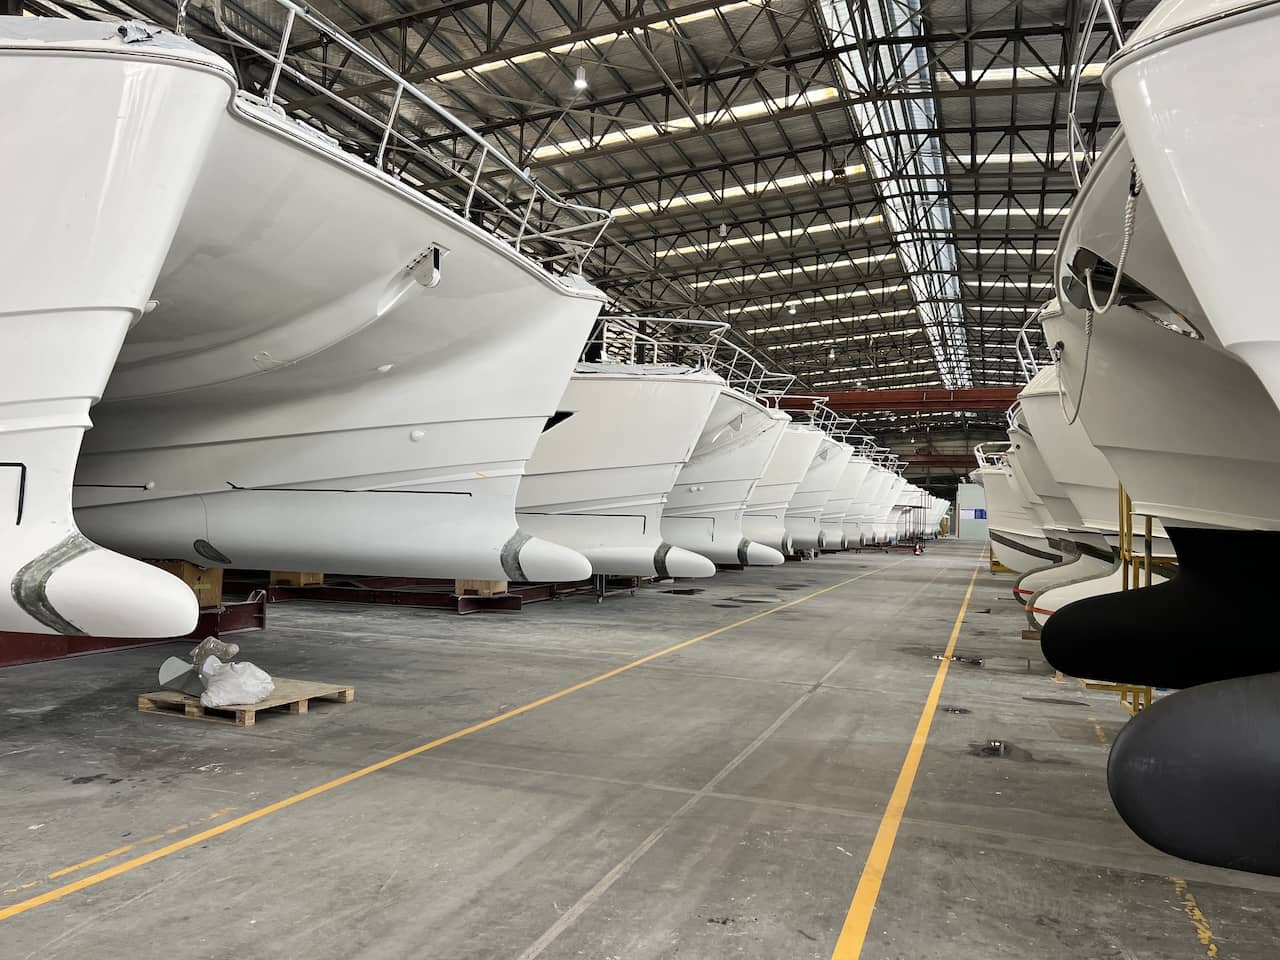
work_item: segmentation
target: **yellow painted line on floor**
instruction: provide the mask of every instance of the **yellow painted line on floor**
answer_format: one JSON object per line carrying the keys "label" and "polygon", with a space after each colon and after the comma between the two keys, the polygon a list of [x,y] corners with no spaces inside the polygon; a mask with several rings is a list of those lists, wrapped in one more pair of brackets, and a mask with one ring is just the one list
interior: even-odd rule
{"label": "yellow painted line on floor", "polygon": [[1187,882],[1183,878],[1170,877],[1184,912],[1191,922],[1198,941],[1205,949],[1205,955],[1209,958],[1216,958],[1219,952],[1214,933],[1210,926],[1195,897],[1189,890]]}
{"label": "yellow painted line on floor", "polygon": [[103,854],[84,860],[77,864],[47,874],[47,879],[56,879],[82,869],[114,858],[135,849],[136,844],[128,844]]}
{"label": "yellow painted line on floor", "polygon": [[1100,743],[1105,746],[1109,744],[1108,738],[1096,717],[1091,717],[1089,718],[1092,723],[1095,734]]}
{"label": "yellow painted line on floor", "polygon": [[832,960],[859,960],[891,854],[915,780],[951,661],[980,567],[974,569],[944,652],[924,704],[921,715],[886,809],[882,817],[861,875],[848,913],[832,955]]}
{"label": "yellow painted line on floor", "polygon": [[664,657],[866,578],[883,572],[915,558],[908,555],[897,561],[843,580],[724,626],[719,627],[662,649],[533,701],[481,721],[247,813],[218,825],[27,899],[0,910],[0,922],[4,921],[197,845],[268,816],[470,735],[497,725]]}
{"label": "yellow painted line on floor", "polygon": [[116,857],[135,849],[141,844],[158,841],[168,835],[173,835],[198,824],[218,819],[234,811],[236,807],[227,807],[200,818],[169,828],[162,833],[143,838],[135,843],[131,843],[48,874],[47,879],[56,879]]}

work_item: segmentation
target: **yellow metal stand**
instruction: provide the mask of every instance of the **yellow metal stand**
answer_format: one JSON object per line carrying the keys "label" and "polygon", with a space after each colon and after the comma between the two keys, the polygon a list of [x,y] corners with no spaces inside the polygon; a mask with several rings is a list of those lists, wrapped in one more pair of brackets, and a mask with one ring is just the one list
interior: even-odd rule
{"label": "yellow metal stand", "polygon": [[[1119,545],[1122,581],[1122,590],[1137,589],[1141,586],[1149,587],[1152,582],[1153,557],[1152,552],[1152,517],[1143,516],[1142,542],[1140,551],[1136,542],[1135,523],[1132,501],[1122,485],[1119,488]],[[1153,689],[1148,686],[1137,686],[1129,684],[1093,682],[1085,681],[1084,686],[1089,689],[1118,693],[1126,710],[1133,716],[1150,705],[1153,697]]]}
{"label": "yellow metal stand", "polygon": [[1140,577],[1142,586],[1150,586],[1152,579],[1152,517],[1144,516],[1142,548],[1139,552],[1135,539],[1135,520],[1131,499],[1121,484],[1119,488],[1119,543],[1122,579],[1122,590],[1138,588]]}
{"label": "yellow metal stand", "polygon": [[1126,684],[1085,681],[1084,685],[1087,689],[1118,693],[1122,704],[1131,716],[1150,706],[1153,698],[1153,689],[1149,686],[1138,686]]}

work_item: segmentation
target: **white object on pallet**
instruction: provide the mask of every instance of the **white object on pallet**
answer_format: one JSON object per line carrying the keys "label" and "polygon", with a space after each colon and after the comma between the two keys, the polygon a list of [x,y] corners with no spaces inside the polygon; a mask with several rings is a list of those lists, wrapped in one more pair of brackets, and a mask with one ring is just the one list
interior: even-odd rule
{"label": "white object on pallet", "polygon": [[200,696],[201,705],[208,708],[225,707],[231,705],[254,705],[264,700],[274,691],[274,684],[270,676],[260,668],[247,661],[224,663],[215,656],[210,656],[201,664],[200,673],[206,685]]}
{"label": "white object on pallet", "polygon": [[233,73],[220,58],[180,38],[143,24],[0,17],[0,90],[8,91],[3,109],[5,149],[0,151],[0,263],[4,278],[0,310],[0,631],[151,637],[182,635],[194,628],[199,609],[191,590],[168,573],[97,546],[80,533],[70,511],[72,478],[91,404],[100,396],[127,330],[146,314],[155,281],[219,119],[234,90]]}

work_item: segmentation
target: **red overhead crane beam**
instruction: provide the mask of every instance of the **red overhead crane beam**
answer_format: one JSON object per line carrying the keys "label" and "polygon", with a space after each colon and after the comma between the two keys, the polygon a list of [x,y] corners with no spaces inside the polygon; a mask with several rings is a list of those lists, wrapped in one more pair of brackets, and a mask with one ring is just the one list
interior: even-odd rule
{"label": "red overhead crane beam", "polygon": [[[852,414],[880,411],[1004,410],[1012,405],[1020,391],[1019,387],[944,389],[940,388],[912,389],[853,390],[830,393],[826,406],[835,412]],[[782,397],[780,406],[785,409],[809,409],[813,401],[800,397]]]}

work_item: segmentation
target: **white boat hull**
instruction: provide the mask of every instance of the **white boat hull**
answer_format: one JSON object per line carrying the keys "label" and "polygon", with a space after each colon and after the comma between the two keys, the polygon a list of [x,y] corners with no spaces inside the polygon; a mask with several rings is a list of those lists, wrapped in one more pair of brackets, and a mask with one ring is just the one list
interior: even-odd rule
{"label": "white boat hull", "polygon": [[703,577],[715,574],[715,564],[703,556],[665,542],[661,532],[662,511],[675,480],[689,459],[724,385],[720,378],[704,372],[656,372],[651,368],[595,368],[585,363],[572,377],[559,408],[570,415],[542,434],[519,490],[517,509],[521,529],[574,549],[588,559],[593,573],[626,576]]}
{"label": "white boat hull", "polygon": [[888,472],[877,464],[870,463],[862,482],[849,505],[843,525],[843,532],[846,545],[850,547],[857,547],[863,544],[867,536],[875,505],[875,498],[881,487],[885,485]]}
{"label": "white boat hull", "polygon": [[[1169,524],[1280,531],[1280,500],[1276,496],[1275,478],[1280,470],[1280,413],[1252,370],[1214,342],[1211,330],[1203,329],[1205,340],[1194,340],[1158,325],[1133,306],[1118,305],[1095,317],[1080,417],[1091,442],[1104,454],[1140,513],[1158,516]],[[1130,165],[1126,142],[1117,136],[1105,152],[1077,199],[1060,241],[1059,283],[1068,283],[1067,266],[1076,249],[1083,247],[1113,262],[1118,259],[1117,238],[1111,233],[1127,192]],[[1198,329],[1208,326],[1144,192],[1138,203],[1133,239],[1124,273],[1175,309]],[[1084,361],[1084,312],[1062,298],[1061,315],[1046,311],[1043,322],[1049,339],[1065,343],[1059,373],[1071,403],[1080,394]],[[1265,287],[1258,275],[1251,282]]]}
{"label": "white boat hull", "polygon": [[[1055,612],[1072,603],[1094,597],[1121,592],[1124,588],[1124,574],[1117,559],[1111,570],[1093,578],[1083,578],[1044,589],[1028,599],[1027,608],[1037,626],[1042,627]],[[1158,574],[1152,574],[1152,585],[1166,582],[1167,578]]]}
{"label": "white boat hull", "polygon": [[821,525],[823,511],[847,463],[847,447],[824,435],[821,440],[815,457],[787,508],[784,518],[784,524],[794,552],[811,552],[819,550],[825,545]]}
{"label": "white boat hull", "polygon": [[886,544],[893,542],[897,536],[897,514],[901,512],[896,509],[899,495],[906,485],[906,479],[890,472],[889,482],[877,500],[877,507],[871,525],[873,543]]}
{"label": "white boat hull", "polygon": [[821,523],[825,548],[831,550],[844,549],[857,543],[849,540],[846,530],[846,520],[861,489],[870,472],[871,461],[850,449],[850,455],[846,466],[823,511]]}
{"label": "white boat hull", "polygon": [[790,503],[801,484],[818,450],[822,436],[821,432],[799,425],[787,424],[774,455],[769,462],[763,475],[750,494],[743,522],[743,534],[754,542],[768,546],[784,554],[792,553],[792,544],[785,523],[785,515]]}
{"label": "white boat hull", "polygon": [[[1080,419],[1070,424],[1063,416],[1058,390],[1059,366],[1051,366],[1041,370],[1020,395],[1021,409],[1033,434],[1038,437],[1037,448],[1056,484],[1061,488],[1080,517],[1083,529],[1101,533],[1114,544],[1118,543],[1119,521],[1119,481],[1107,458],[1093,445]],[[1172,547],[1157,520],[1153,525],[1153,534],[1156,539],[1155,555],[1172,556]],[[1049,328],[1056,329],[1053,319],[1045,317]]]}
{"label": "white boat hull", "polygon": [[706,557],[717,564],[774,565],[785,562],[781,551],[766,544],[753,542],[744,532],[743,523],[749,498],[772,460],[790,420],[786,413],[765,407],[738,390],[726,386],[718,397],[690,458],[677,476],[662,513],[661,530],[664,541]]}
{"label": "white boat hull", "polygon": [[71,513],[71,485],[91,403],[100,398],[126,332],[142,316],[219,117],[235,86],[230,70],[220,59],[168,34],[126,42],[115,23],[0,17],[0,88],[10,92],[0,110],[8,149],[0,151],[0,257],[4,278],[0,320],[0,540],[0,631],[135,637],[181,636],[195,627],[199,604],[184,583],[152,566],[100,548],[80,532]]}
{"label": "white boat hull", "polygon": [[1280,18],[1276,6],[1203,0],[1167,0],[1153,11],[1104,74],[1143,178],[1143,188],[1221,344],[1251,368],[1276,403],[1280,405],[1280,336],[1274,322],[1274,292],[1267,280],[1274,275],[1277,247],[1273,227],[1280,212],[1274,184],[1274,158],[1280,145],[1280,116],[1274,108],[1280,96],[1280,77],[1275,68],[1275,52],[1280,42]]}
{"label": "white boat hull", "polygon": [[1119,555],[1100,534],[1080,533],[1054,541],[1064,556],[1062,562],[1051,566],[1034,569],[1020,578],[1013,589],[1014,596],[1030,610],[1030,601],[1036,594],[1053,587],[1105,575],[1111,571],[1119,561]]}
{"label": "white boat hull", "polygon": [[[159,305],[127,338],[77,470],[76,518],[101,541],[138,556],[181,558],[204,564],[430,577],[542,580],[579,580],[590,572],[585,560],[570,549],[531,539],[517,529],[514,506],[521,475],[548,417],[552,416],[602,298],[581,282],[554,278],[498,240],[390,177],[326,144],[307,129],[238,97],[223,116],[154,290]],[[447,249],[437,286],[426,271],[432,244]]]}
{"label": "white boat hull", "polygon": [[976,472],[986,494],[989,533],[993,552],[998,562],[1016,572],[1025,574],[1038,567],[1048,566],[1061,562],[1061,553],[1053,548],[1044,533],[1034,522],[1026,508],[1025,503],[1011,470],[1006,467],[984,467]]}

